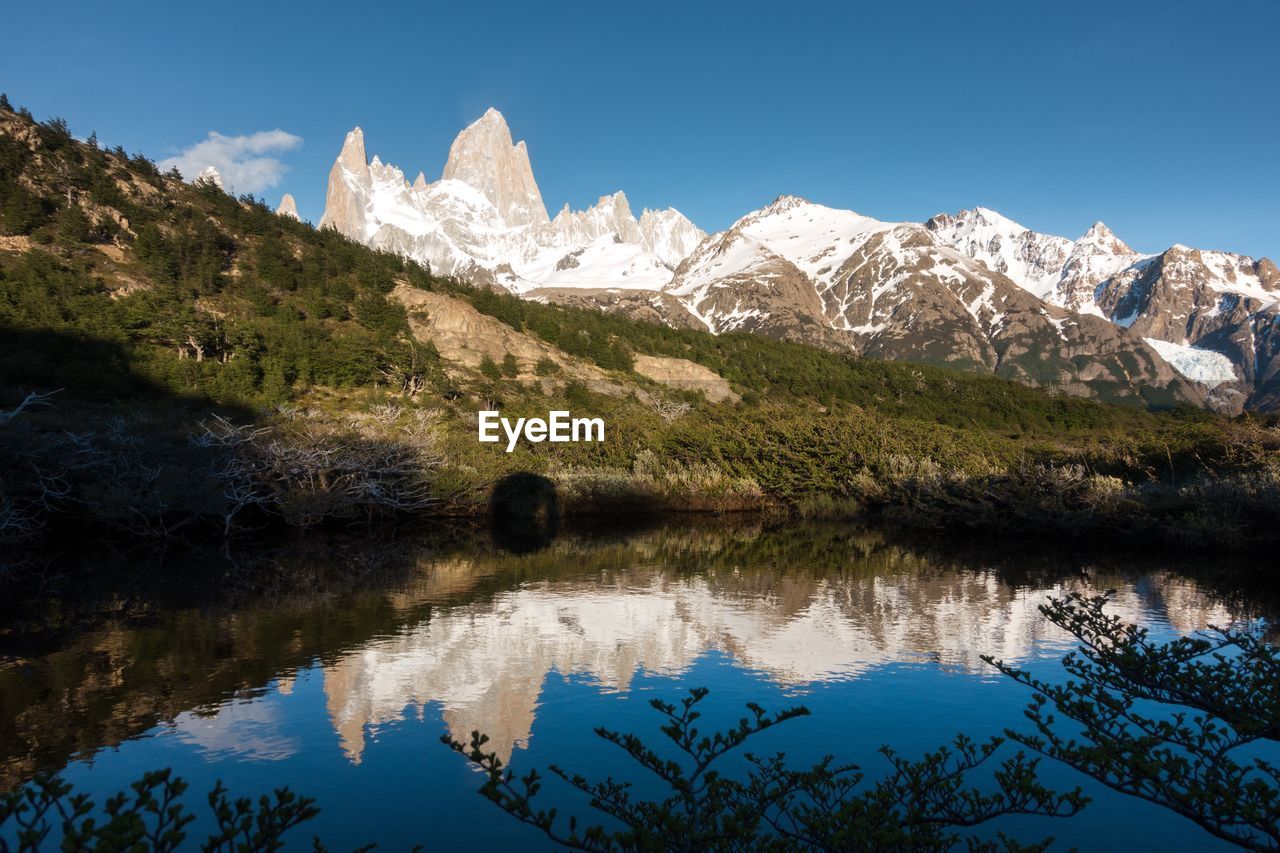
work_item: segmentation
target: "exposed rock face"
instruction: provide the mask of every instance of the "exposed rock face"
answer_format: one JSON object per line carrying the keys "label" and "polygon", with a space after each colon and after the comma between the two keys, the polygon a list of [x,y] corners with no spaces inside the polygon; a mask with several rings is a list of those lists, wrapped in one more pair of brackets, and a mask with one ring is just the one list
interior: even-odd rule
{"label": "exposed rock face", "polygon": [[[939,238],[992,269],[1005,273],[1023,288],[1053,304],[1103,317],[1156,343],[1174,365],[1213,391],[1209,401],[1218,409],[1235,413],[1243,407],[1266,409],[1280,408],[1280,364],[1277,360],[1280,275],[1272,261],[1176,245],[1156,256],[1137,254],[1099,221],[1078,241],[1034,233],[992,212],[980,209],[936,216],[926,224]],[[1232,376],[1219,367],[1213,369],[1215,353],[1226,357],[1234,367]],[[1028,262],[1032,256],[1045,258],[1041,265]]]}
{"label": "exposed rock face", "polygon": [[325,209],[318,227],[331,227],[355,240],[366,240],[366,210],[372,188],[372,178],[366,158],[362,129],[357,127],[348,133],[338,157],[331,168],[327,188]]}
{"label": "exposed rock face", "polygon": [[574,287],[570,288],[540,288],[525,292],[525,298],[577,308],[588,308],[607,311],[636,320],[666,325],[678,329],[706,330],[705,324],[697,318],[675,297],[665,292],[636,289],[602,289]]}
{"label": "exposed rock face", "polygon": [[1143,258],[1114,235],[1102,222],[1097,222],[1077,241],[1033,231],[989,209],[980,207],[953,214],[939,214],[924,223],[940,240],[997,272],[1002,273],[1031,293],[1051,304],[1087,313],[1100,313],[1093,302],[1093,290],[1100,281]]}
{"label": "exposed rock face", "polygon": [[1041,298],[1048,299],[1054,291],[1058,278],[1071,250],[1071,242],[1063,238],[1037,234],[990,209],[979,207],[954,214],[939,214],[924,224],[943,241],[955,247],[968,256],[982,262],[989,268],[1010,277]]}
{"label": "exposed rock face", "polygon": [[639,355],[634,358],[634,372],[661,384],[701,393],[711,402],[731,401],[736,402],[741,399],[721,376],[703,365],[685,359]]}
{"label": "exposed rock face", "polygon": [[1272,410],[1280,406],[1280,274],[1269,259],[1255,260],[1227,253],[1203,251],[1177,245],[1146,262],[1135,265],[1103,281],[1097,288],[1099,306],[1109,318],[1141,335],[1226,356],[1234,366],[1239,382],[1229,388],[1216,387],[1218,407],[1232,412],[1244,407]]}
{"label": "exposed rock face", "polygon": [[294,197],[290,193],[285,193],[282,198],[276,210],[277,214],[284,216],[290,217],[296,220],[300,220]]}
{"label": "exposed rock face", "polygon": [[481,118],[462,131],[452,143],[442,176],[442,180],[457,180],[479,191],[493,204],[502,220],[512,226],[545,224],[549,221],[541,195],[534,178],[525,142],[514,143],[505,120],[497,110],[489,108]]}
{"label": "exposed rock face", "polygon": [[667,293],[677,298],[710,331],[717,334],[732,331],[744,331],[764,334],[779,339],[821,344],[830,342],[822,302],[809,279],[791,262],[775,253],[757,240],[735,228],[709,238],[678,268]]}
{"label": "exposed rock face", "polygon": [[1070,393],[1157,402],[1201,401],[1204,394],[1177,374],[1143,339],[1099,318],[1075,314],[1037,299],[1003,275],[942,244],[932,229],[909,223],[887,223],[786,196],[743,218],[727,231],[709,238],[679,267],[666,293],[677,298],[713,332],[743,330],[828,346],[837,343],[872,357],[933,363],[989,372],[1034,385],[1052,385]]}
{"label": "exposed rock face", "polygon": [[638,221],[638,228],[642,245],[673,269],[697,247],[706,234],[674,208],[656,211],[645,208]]}
{"label": "exposed rock face", "polygon": [[606,287],[655,290],[670,280],[671,270],[705,235],[676,210],[646,211],[637,221],[623,192],[601,197],[597,204],[584,211],[563,210],[550,221],[533,175],[525,142],[514,144],[505,121],[497,111],[490,110],[455,139],[441,181],[428,183],[421,171],[411,184],[400,170],[375,158],[367,164],[363,137],[358,128],[350,133],[331,172],[322,226],[330,225],[359,242],[416,259],[439,273],[467,278],[478,284],[523,292],[540,287]]}
{"label": "exposed rock face", "polygon": [[417,340],[432,343],[445,361],[469,370],[478,370],[486,356],[499,363],[509,354],[516,359],[522,378],[531,379],[538,361],[546,357],[560,366],[564,376],[582,381],[593,392],[623,397],[629,390],[611,380],[599,367],[567,356],[563,351],[534,337],[517,331],[494,317],[483,314],[463,300],[399,284],[390,295],[408,309],[411,331]]}

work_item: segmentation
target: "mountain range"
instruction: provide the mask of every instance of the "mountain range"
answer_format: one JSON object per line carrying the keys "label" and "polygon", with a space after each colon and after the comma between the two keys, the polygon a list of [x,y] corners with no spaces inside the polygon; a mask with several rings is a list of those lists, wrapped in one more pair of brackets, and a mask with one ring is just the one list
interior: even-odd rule
{"label": "mountain range", "polygon": [[[1280,409],[1280,274],[1272,261],[1176,245],[1157,255],[1138,254],[1099,221],[1078,240],[1038,233],[984,207],[935,216],[924,223],[886,222],[785,195],[710,236],[673,208],[634,215],[622,191],[603,196],[588,210],[547,214],[524,141],[515,142],[502,115],[492,108],[455,138],[439,180],[429,183],[421,171],[411,183],[399,168],[367,156],[361,129],[350,131],[331,170],[321,227],[329,226],[366,245],[411,257],[439,272],[542,301],[598,308],[656,322],[720,333],[742,331],[838,349],[876,358],[923,362],[985,372],[1073,394],[1165,404],[1188,402],[1230,412]],[[281,211],[297,215],[290,198]]]}

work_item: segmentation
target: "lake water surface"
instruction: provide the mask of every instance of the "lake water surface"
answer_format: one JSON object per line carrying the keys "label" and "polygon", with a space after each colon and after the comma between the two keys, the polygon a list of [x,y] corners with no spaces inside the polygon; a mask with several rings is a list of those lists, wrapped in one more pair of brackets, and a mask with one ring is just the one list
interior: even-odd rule
{"label": "lake water surface", "polygon": [[[481,730],[518,772],[555,763],[591,776],[642,777],[617,749],[591,734],[601,724],[660,739],[650,698],[678,699],[691,687],[706,686],[708,724],[734,724],[749,700],[772,710],[803,703],[813,714],[771,730],[751,745],[759,754],[784,750],[797,766],[830,753],[877,776],[887,765],[876,749],[884,743],[913,758],[963,731],[979,738],[1030,725],[1021,715],[1031,696],[979,659],[989,653],[1045,675],[1056,675],[1071,643],[1036,610],[1047,596],[1073,590],[1115,590],[1114,611],[1164,637],[1271,614],[1263,601],[1204,582],[1215,574],[1172,560],[911,540],[845,526],[714,522],[610,535],[564,536],[531,553],[513,555],[483,536],[301,543],[231,564],[214,561],[192,582],[189,558],[147,560],[132,572],[122,594],[84,597],[77,620],[57,630],[8,633],[0,650],[0,789],[18,784],[40,769],[59,770],[80,789],[105,797],[151,769],[170,766],[192,784],[187,806],[204,818],[204,793],[220,778],[235,793],[259,794],[284,784],[317,799],[323,813],[292,836],[300,847],[315,833],[335,850],[375,841],[385,849],[550,846],[475,794],[481,778],[439,740]],[[998,825],[1028,842],[1053,834],[1062,847],[1212,849],[1214,839],[1179,817],[1101,788],[1061,766],[1045,765],[1044,778],[1064,789],[1081,783],[1097,800],[1071,821],[1019,818]],[[584,802],[563,787],[546,786],[547,804],[590,818]]]}

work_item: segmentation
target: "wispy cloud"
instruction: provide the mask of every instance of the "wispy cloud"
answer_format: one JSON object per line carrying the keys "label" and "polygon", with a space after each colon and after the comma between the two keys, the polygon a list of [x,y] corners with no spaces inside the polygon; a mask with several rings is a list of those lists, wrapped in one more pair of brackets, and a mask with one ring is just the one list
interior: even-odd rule
{"label": "wispy cloud", "polygon": [[163,171],[175,166],[186,180],[192,180],[209,166],[214,167],[221,177],[224,186],[229,192],[257,194],[278,184],[288,168],[278,155],[296,148],[303,143],[301,137],[278,129],[237,136],[227,136],[211,130],[207,138],[183,150],[179,155],[165,159],[158,164]]}

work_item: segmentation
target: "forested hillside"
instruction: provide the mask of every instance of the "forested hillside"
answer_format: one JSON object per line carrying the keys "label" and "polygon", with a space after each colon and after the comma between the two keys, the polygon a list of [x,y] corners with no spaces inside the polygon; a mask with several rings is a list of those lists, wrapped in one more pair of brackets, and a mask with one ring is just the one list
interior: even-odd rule
{"label": "forested hillside", "polygon": [[[12,541],[38,542],[64,518],[153,537],[209,528],[227,533],[272,523],[474,512],[485,505],[488,487],[507,474],[524,470],[551,477],[567,510],[589,512],[623,503],[659,509],[762,509],[844,514],[876,508],[913,523],[965,525],[981,529],[1169,536],[1211,545],[1275,536],[1276,430],[1250,417],[1231,421],[1190,409],[1151,411],[1055,395],[1002,380],[919,365],[876,361],[746,334],[717,336],[529,301],[434,276],[426,268],[275,213],[261,201],[159,172],[149,159],[75,138],[63,120],[40,121],[0,100],[0,405],[1,535]],[[483,407],[529,416],[559,407],[606,418],[609,440],[597,445],[522,445],[514,454],[477,442],[475,412]],[[476,364],[438,347],[426,315],[415,316],[393,292],[434,291],[508,328]],[[635,372],[642,355],[689,360],[726,378],[739,401],[721,402]],[[493,347],[508,336],[544,354],[534,361]]]}

